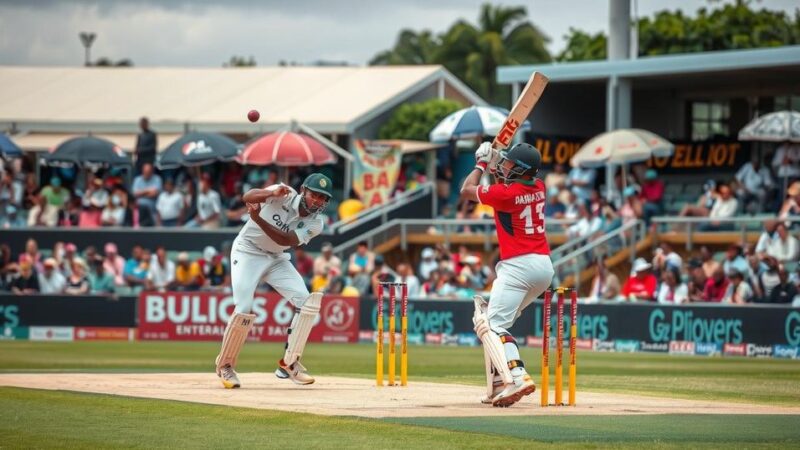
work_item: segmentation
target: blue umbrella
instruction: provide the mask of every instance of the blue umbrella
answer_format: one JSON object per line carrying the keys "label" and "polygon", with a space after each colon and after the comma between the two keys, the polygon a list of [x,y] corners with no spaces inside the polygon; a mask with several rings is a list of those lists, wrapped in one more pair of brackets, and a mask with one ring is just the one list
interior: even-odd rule
{"label": "blue umbrella", "polygon": [[22,155],[22,150],[5,134],[0,133],[0,153],[4,158],[18,157]]}
{"label": "blue umbrella", "polygon": [[[455,112],[444,118],[430,133],[429,138],[431,142],[446,142],[456,139],[485,136],[496,136],[510,111],[503,108],[490,106],[473,106]],[[531,123],[526,120],[519,129],[526,130],[531,129]]]}
{"label": "blue umbrella", "polygon": [[167,147],[158,158],[157,166],[162,169],[169,169],[184,166],[197,166],[210,164],[216,161],[231,161],[239,154],[240,146],[234,141],[226,136],[216,133],[190,132],[178,139]]}

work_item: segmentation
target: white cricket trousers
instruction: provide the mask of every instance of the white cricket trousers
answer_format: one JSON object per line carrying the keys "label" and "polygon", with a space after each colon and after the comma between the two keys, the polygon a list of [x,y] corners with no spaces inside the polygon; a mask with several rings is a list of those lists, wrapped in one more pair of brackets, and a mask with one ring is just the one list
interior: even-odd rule
{"label": "white cricket trousers", "polygon": [[550,286],[554,273],[552,263],[549,255],[527,254],[500,261],[496,266],[497,277],[491,289],[487,315],[490,327],[494,332],[499,334],[506,333],[527,306]]}
{"label": "white cricket trousers", "polygon": [[261,278],[287,300],[296,308],[300,308],[308,297],[309,292],[302,278],[291,262],[289,253],[268,254],[264,253],[257,253],[243,249],[237,238],[232,245],[231,256],[231,274],[232,288],[235,305],[235,312],[249,314],[252,310],[255,292]]}

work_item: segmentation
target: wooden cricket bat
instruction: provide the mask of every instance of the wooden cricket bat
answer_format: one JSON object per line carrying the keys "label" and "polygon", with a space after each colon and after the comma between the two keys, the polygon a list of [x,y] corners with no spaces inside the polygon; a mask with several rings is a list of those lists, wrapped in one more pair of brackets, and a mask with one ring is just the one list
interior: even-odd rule
{"label": "wooden cricket bat", "polygon": [[489,166],[493,172],[498,158],[498,151],[507,148],[510,144],[517,130],[526,119],[539,100],[549,80],[546,76],[539,72],[534,72],[522,91],[500,130],[492,143],[494,151]]}

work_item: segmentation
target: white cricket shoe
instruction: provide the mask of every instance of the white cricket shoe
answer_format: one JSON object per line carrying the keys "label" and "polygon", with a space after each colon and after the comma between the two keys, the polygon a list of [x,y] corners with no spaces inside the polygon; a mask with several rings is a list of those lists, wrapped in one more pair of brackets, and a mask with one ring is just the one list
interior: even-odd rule
{"label": "white cricket shoe", "polygon": [[224,387],[227,389],[239,388],[241,385],[240,381],[236,372],[230,365],[226,365],[217,371],[217,375],[218,375]]}
{"label": "white cricket shoe", "polygon": [[505,386],[502,382],[493,384],[493,391],[491,397],[488,394],[481,398],[481,404],[492,404],[494,398],[504,390]]}
{"label": "white cricket shoe", "polygon": [[518,377],[514,377],[513,382],[505,387],[505,389],[494,397],[492,401],[492,405],[498,407],[508,407],[519,401],[525,396],[535,393],[536,387],[529,374],[525,373]]}
{"label": "white cricket shoe", "polygon": [[306,368],[298,361],[289,366],[286,366],[282,358],[279,362],[279,368],[275,373],[278,378],[290,378],[295,384],[302,385],[314,384],[315,380],[311,375],[309,375]]}

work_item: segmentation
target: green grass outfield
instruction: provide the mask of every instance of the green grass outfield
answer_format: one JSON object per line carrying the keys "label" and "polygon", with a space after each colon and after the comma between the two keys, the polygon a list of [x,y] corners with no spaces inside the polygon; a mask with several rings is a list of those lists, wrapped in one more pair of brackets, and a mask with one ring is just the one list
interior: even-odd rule
{"label": "green grass outfield", "polygon": [[[326,417],[290,413],[76,393],[0,388],[0,448],[35,447],[208,447],[236,446],[283,447],[287,445],[320,448],[381,448],[396,447],[469,448],[528,447],[557,442],[560,447],[610,446],[615,447],[675,447],[679,446],[800,447],[800,416],[688,415],[622,416],[555,416],[479,418],[424,418],[376,420]],[[796,406],[800,400],[800,362],[788,360],[688,357],[662,355],[582,352],[578,356],[578,399],[582,390],[635,393],[644,395]],[[218,343],[106,342],[45,343],[23,342],[0,342],[0,372],[184,372],[211,371]],[[480,348],[411,346],[409,379],[482,385],[481,369],[482,357]],[[303,358],[314,374],[363,377],[374,376],[374,347],[370,345],[310,345]],[[248,344],[240,358],[240,371],[270,372],[282,352],[282,344]],[[538,371],[538,350],[521,349],[533,373]]]}

